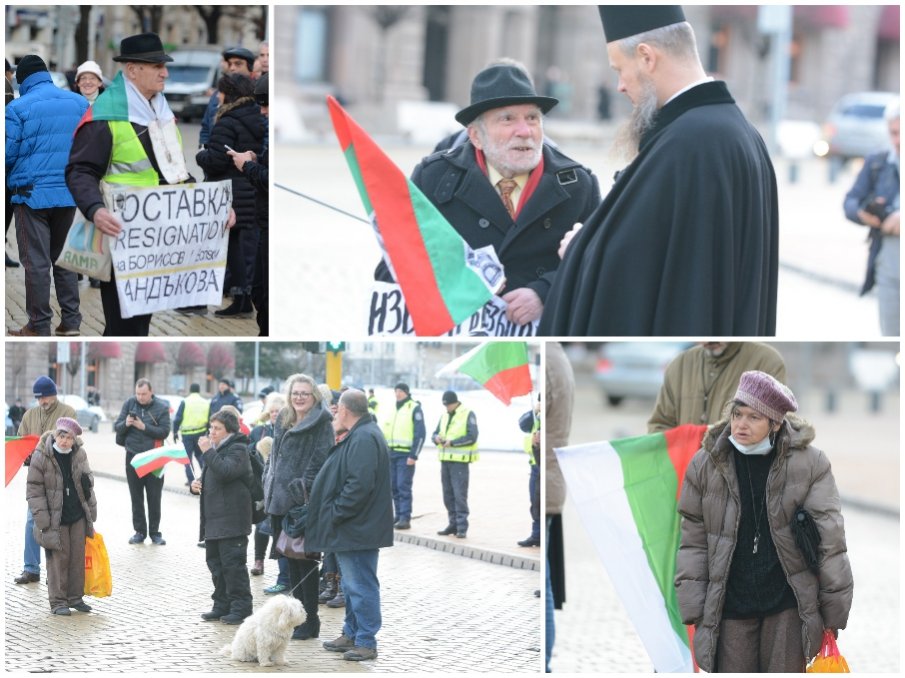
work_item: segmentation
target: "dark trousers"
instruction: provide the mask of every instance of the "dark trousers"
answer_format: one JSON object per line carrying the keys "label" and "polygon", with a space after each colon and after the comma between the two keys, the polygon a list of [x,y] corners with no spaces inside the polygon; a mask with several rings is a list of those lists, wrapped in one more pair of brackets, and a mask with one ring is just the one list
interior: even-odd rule
{"label": "dark trousers", "polygon": [[213,603],[213,609],[224,614],[230,613],[245,617],[252,613],[252,598],[248,571],[246,565],[248,536],[219,539],[205,539],[206,560],[214,586],[214,591],[211,596]]}
{"label": "dark trousers", "polygon": [[254,556],[255,560],[264,560],[267,551],[267,547],[270,539],[270,535],[262,532],[257,524],[254,531]]}
{"label": "dark trousers", "polygon": [[268,228],[259,230],[259,237],[257,245],[257,252],[252,285],[252,301],[256,311],[256,317],[259,328],[259,336],[269,336],[269,255],[268,251],[269,245]]}
{"label": "dark trousers", "polygon": [[20,260],[25,272],[25,297],[26,311],[29,317],[28,326],[39,335],[49,336],[53,316],[50,304],[51,273],[60,308],[62,323],[68,328],[79,329],[82,319],[79,309],[79,295],[77,274],[57,266],[55,262],[62,251],[75,214],[75,207],[60,207],[44,209],[33,209],[24,204],[16,204],[15,208],[17,237]]}
{"label": "dark trousers", "polygon": [[778,673],[800,673],[805,671],[805,661],[802,643],[802,624],[797,608],[792,608],[761,619],[723,619],[720,623],[715,672],[726,673],[756,673],[761,672]]}
{"label": "dark trousers", "polygon": [[444,504],[448,514],[448,525],[456,528],[457,532],[466,532],[469,526],[468,519],[469,512],[468,503],[469,462],[441,461],[441,478]]}
{"label": "dark trousers", "polygon": [[197,434],[182,434],[183,445],[190,462],[185,467],[186,478],[190,482],[196,478],[192,464],[193,455],[198,465],[199,471],[203,469],[203,455],[198,446],[198,439],[205,433]]}
{"label": "dark trousers", "polygon": [[51,610],[61,607],[70,607],[83,602],[85,571],[85,555],[86,521],[84,517],[74,523],[60,526],[62,548],[58,550],[46,550],[47,572],[47,587]]}
{"label": "dark trousers", "polygon": [[[129,462],[134,457],[134,453],[126,453],[126,472],[132,507],[133,528],[136,532],[146,536],[160,534],[159,526],[161,515],[161,501],[164,477],[157,478],[152,472],[140,479],[136,471]],[[145,507],[145,493],[147,497],[148,511],[146,520]]]}
{"label": "dark trousers", "polygon": [[540,540],[540,491],[539,466],[535,464],[531,466],[529,480],[530,512],[532,523],[531,538]]}
{"label": "dark trousers", "polygon": [[233,228],[229,232],[227,256],[227,266],[230,276],[229,286],[233,296],[250,294],[255,272],[255,261],[257,257],[258,229],[253,227]]}
{"label": "dark trousers", "polygon": [[127,319],[121,318],[121,310],[116,288],[115,272],[113,273],[110,282],[101,282],[100,287],[101,299],[105,322],[104,336],[148,336],[151,322],[152,314],[137,315]]}
{"label": "dark trousers", "polygon": [[[289,569],[289,583],[295,598],[301,602],[308,616],[318,616],[318,604],[319,586],[317,570],[319,565],[318,561],[301,559],[287,558]],[[282,522],[283,516],[271,516],[274,544],[276,544],[282,531]],[[300,586],[296,585],[302,582]]]}
{"label": "dark trousers", "polygon": [[407,464],[409,457],[408,453],[402,453],[391,451],[391,482],[395,514],[396,521],[409,521],[412,513],[412,487],[416,464]]}

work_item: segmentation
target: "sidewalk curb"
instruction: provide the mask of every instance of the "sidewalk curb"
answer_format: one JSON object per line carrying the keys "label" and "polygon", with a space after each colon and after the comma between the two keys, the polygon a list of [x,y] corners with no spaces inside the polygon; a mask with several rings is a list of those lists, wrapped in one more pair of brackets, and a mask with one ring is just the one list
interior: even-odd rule
{"label": "sidewalk curb", "polygon": [[[410,534],[402,534],[394,530],[394,540],[400,542],[428,548],[450,554],[523,570],[540,571],[540,565],[539,560],[498,552],[483,548]],[[102,471],[94,471],[95,477],[116,480],[126,483],[126,479],[119,474]],[[164,486],[163,491],[189,496],[195,496],[185,487],[170,487]]]}
{"label": "sidewalk curb", "polygon": [[840,496],[841,503],[863,511],[879,514],[883,516],[897,520],[901,517],[899,508],[862,499],[849,496]]}

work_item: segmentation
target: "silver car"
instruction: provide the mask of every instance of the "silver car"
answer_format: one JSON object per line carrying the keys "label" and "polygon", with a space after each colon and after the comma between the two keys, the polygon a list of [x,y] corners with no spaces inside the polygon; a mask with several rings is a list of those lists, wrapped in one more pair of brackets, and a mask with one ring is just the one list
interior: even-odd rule
{"label": "silver car", "polygon": [[843,97],[835,104],[823,128],[823,138],[815,144],[815,152],[818,156],[836,159],[842,163],[852,158],[861,158],[890,147],[888,126],[883,116],[886,106],[899,98],[899,94],[884,92],[863,92],[850,94]]}
{"label": "silver car", "polygon": [[603,390],[603,394],[610,405],[617,406],[627,397],[655,400],[662,385],[665,370],[669,363],[682,351],[693,344],[685,342],[658,342],[629,342],[625,343],[613,342],[605,344],[601,348],[596,368],[596,377]]}

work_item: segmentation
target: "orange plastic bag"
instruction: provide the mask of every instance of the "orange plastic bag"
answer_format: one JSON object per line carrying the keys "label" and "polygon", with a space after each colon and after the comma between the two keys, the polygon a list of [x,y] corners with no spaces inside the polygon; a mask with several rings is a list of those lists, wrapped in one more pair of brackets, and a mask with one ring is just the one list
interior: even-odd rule
{"label": "orange plastic bag", "polygon": [[850,672],[847,662],[840,653],[834,637],[831,631],[825,630],[822,645],[820,651],[817,656],[806,671],[816,673],[846,673]]}
{"label": "orange plastic bag", "polygon": [[94,537],[86,537],[85,550],[85,571],[84,594],[96,597],[106,597],[112,594],[112,578],[108,554],[101,534],[96,531]]}

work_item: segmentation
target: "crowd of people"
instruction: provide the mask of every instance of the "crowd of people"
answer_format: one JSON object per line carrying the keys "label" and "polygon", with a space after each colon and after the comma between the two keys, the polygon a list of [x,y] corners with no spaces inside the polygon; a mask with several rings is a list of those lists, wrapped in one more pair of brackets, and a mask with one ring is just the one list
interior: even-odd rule
{"label": "crowd of people", "polygon": [[[80,336],[82,320],[78,274],[57,264],[78,211],[102,233],[115,238],[124,228],[105,198],[105,187],[149,187],[201,181],[188,172],[182,141],[164,92],[170,61],[157,34],[145,33],[124,38],[114,59],[122,68],[107,85],[100,66],[92,60],[80,64],[72,75],[72,92],[55,86],[45,63],[38,55],[27,55],[18,62],[14,76],[7,60],[6,141],[7,229],[15,215],[17,241],[24,272],[28,322],[10,336],[50,336],[53,316],[50,304],[51,275],[62,317],[53,332],[60,337]],[[206,181],[230,180],[233,199],[226,225],[230,228],[223,291],[232,303],[213,312],[217,317],[256,317],[260,336],[268,336],[268,141],[267,137],[269,46],[263,41],[256,55],[242,46],[223,50],[222,72],[203,119],[197,160]],[[114,269],[90,279],[90,287],[98,287],[104,313],[104,336],[148,336],[152,317],[151,313],[125,314],[120,306]],[[187,316],[208,314],[208,306],[186,306],[176,310]],[[11,77],[20,85],[18,99],[12,93]],[[7,257],[7,265],[18,264]]]}
{"label": "crowd of people", "polygon": [[[112,426],[117,445],[123,447],[134,533],[127,542],[135,547],[149,539],[153,548],[167,545],[160,528],[165,474],[142,471],[138,457],[163,446],[170,435],[182,444],[186,452],[185,483],[200,500],[199,547],[203,548],[213,584],[212,607],[200,615],[203,620],[239,625],[253,610],[250,576],[264,575],[266,561],[278,561],[276,583],[263,589],[264,595],[291,594],[301,602],[307,617],[293,630],[292,639],[307,640],[321,636],[319,605],[346,609],[342,634],[323,646],[351,661],[375,659],[381,614],[377,569],[379,549],[393,545],[395,530],[411,530],[413,469],[427,435],[422,408],[404,381],[395,385],[396,406],[378,416],[377,398],[355,389],[333,390],[304,373],[287,377],[283,393],[268,386],[257,393],[263,404],[261,415],[249,428],[242,419],[243,403],[228,378],[221,378],[214,398],[204,398],[199,384],[192,384],[172,417],[169,402],[156,395],[149,379],[139,379]],[[43,436],[29,463],[25,563],[18,585],[40,581],[40,547],[45,548],[51,612],[58,615],[92,611],[82,599],[84,536],[90,535],[97,512],[93,477],[73,409],[58,400],[55,382],[42,375],[32,388],[38,404],[23,414],[17,433]],[[465,540],[469,525],[468,485],[470,465],[478,460],[477,415],[450,390],[441,394],[444,411],[430,436],[438,450],[447,526],[436,534]],[[539,452],[539,417],[533,408],[520,422],[533,469]],[[519,546],[539,547],[539,478],[532,470],[530,483],[532,532]],[[253,534],[253,566],[248,568],[249,536]]]}

